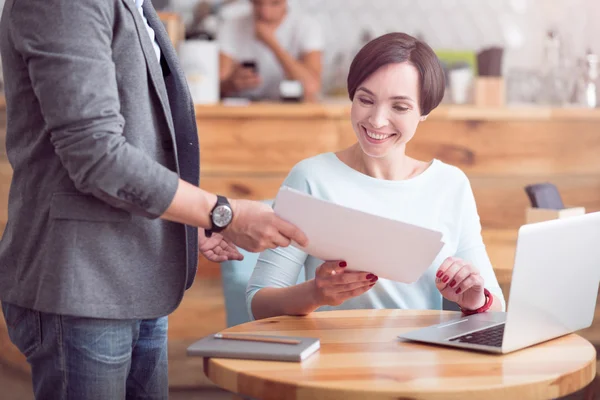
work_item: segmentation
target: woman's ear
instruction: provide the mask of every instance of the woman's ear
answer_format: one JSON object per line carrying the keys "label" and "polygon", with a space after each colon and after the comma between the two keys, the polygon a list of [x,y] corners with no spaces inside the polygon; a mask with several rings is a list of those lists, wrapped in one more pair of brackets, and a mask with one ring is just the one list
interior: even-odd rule
{"label": "woman's ear", "polygon": [[423,115],[420,117],[420,121],[425,121],[427,119],[428,115]]}

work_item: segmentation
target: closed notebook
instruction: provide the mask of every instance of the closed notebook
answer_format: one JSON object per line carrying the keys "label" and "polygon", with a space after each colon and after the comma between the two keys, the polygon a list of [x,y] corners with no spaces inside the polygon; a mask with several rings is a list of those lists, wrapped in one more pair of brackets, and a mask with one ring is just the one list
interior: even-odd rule
{"label": "closed notebook", "polygon": [[[320,347],[320,340],[317,338],[284,336],[269,336],[244,334],[239,336],[256,340],[240,340],[217,338],[218,334],[205,337],[194,343],[187,350],[187,354],[191,356],[263,360],[286,361],[298,362],[304,360],[317,351]],[[256,341],[263,339],[280,340],[292,342],[298,342],[293,344]],[[236,337],[236,334],[229,334],[228,337]]]}

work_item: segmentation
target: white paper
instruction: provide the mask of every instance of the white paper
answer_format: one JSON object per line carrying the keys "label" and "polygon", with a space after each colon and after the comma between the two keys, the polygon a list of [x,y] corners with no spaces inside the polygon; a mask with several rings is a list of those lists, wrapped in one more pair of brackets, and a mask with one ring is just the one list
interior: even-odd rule
{"label": "white paper", "polygon": [[294,242],[294,246],[321,260],[342,260],[347,261],[349,270],[353,270],[370,272],[381,278],[407,283],[415,282],[432,263],[443,247],[442,234],[436,231],[356,210],[314,197],[284,186],[279,192],[275,200],[274,211],[281,218],[295,225],[307,235],[309,242],[308,247],[302,247]]}

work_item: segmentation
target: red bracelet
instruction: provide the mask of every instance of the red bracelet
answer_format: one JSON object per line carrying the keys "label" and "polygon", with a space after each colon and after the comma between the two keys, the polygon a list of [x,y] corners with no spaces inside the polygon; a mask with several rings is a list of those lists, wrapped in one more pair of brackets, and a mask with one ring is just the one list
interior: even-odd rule
{"label": "red bracelet", "polygon": [[474,310],[470,310],[464,309],[461,306],[461,312],[465,315],[471,315],[488,311],[491,306],[493,302],[493,296],[488,290],[484,288],[484,293],[486,300],[483,306],[479,308]]}

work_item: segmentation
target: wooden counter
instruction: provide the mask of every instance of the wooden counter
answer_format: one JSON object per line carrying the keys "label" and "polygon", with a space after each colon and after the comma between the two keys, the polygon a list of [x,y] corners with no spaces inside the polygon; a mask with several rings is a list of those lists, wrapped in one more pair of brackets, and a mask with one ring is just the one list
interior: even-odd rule
{"label": "wooden counter", "polygon": [[[421,124],[415,137],[409,146],[410,154],[424,160],[434,157],[462,168],[470,178],[482,220],[484,240],[502,286],[507,296],[514,253],[514,245],[518,226],[524,222],[524,211],[528,201],[522,187],[533,182],[550,181],[558,185],[566,204],[584,206],[590,211],[600,210],[600,110],[532,108],[511,108],[489,109],[466,107],[443,106],[435,110],[427,121]],[[281,183],[293,165],[303,159],[322,152],[339,150],[356,141],[349,119],[349,102],[331,102],[326,104],[253,104],[247,107],[196,106],[201,149],[201,186],[205,189],[234,197],[254,199],[274,198]],[[201,361],[185,357],[185,348],[194,339],[225,327],[225,321],[218,266],[201,258],[198,278],[179,308],[170,318],[170,365],[172,387],[191,388],[209,384],[201,375]],[[7,200],[12,172],[5,153],[6,116],[4,98],[0,97],[0,230],[4,228],[7,216]],[[0,362],[11,364],[21,371],[28,371],[24,360],[9,342],[0,320]],[[600,340],[600,332],[597,327],[585,337]]]}
{"label": "wooden counter", "polygon": [[[470,177],[482,222],[484,238],[494,265],[502,281],[509,281],[517,229],[524,221],[524,214],[528,201],[523,188],[529,183],[549,181],[558,186],[566,204],[586,207],[587,211],[600,211],[600,109],[528,107],[482,108],[467,106],[439,106],[420,127],[408,147],[410,155],[425,160],[436,158],[459,167]],[[196,106],[201,150],[201,185],[204,189],[237,198],[258,199],[273,198],[291,167],[301,160],[323,152],[336,151],[352,144],[356,139],[349,120],[350,104],[346,99],[314,104],[253,103],[247,106]],[[5,99],[0,97],[0,229],[5,225],[7,214],[7,196],[12,172],[4,151],[5,119]],[[218,266],[202,260],[199,275],[219,277]]]}
{"label": "wooden counter", "polygon": [[[459,167],[469,176],[476,198],[488,249],[495,267],[510,271],[500,273],[510,277],[517,228],[523,223],[528,200],[523,188],[528,184],[549,181],[558,186],[566,204],[586,207],[587,211],[600,211],[600,109],[528,107],[482,108],[467,106],[439,106],[420,127],[408,147],[409,154],[423,160],[436,158]],[[347,147],[356,141],[349,119],[349,100],[317,104],[289,104],[255,103],[245,106],[196,106],[201,152],[201,186],[205,189],[232,197],[255,199],[273,198],[283,180],[294,164],[303,159],[323,152],[334,151]],[[216,268],[205,263],[202,273],[210,274]]]}

